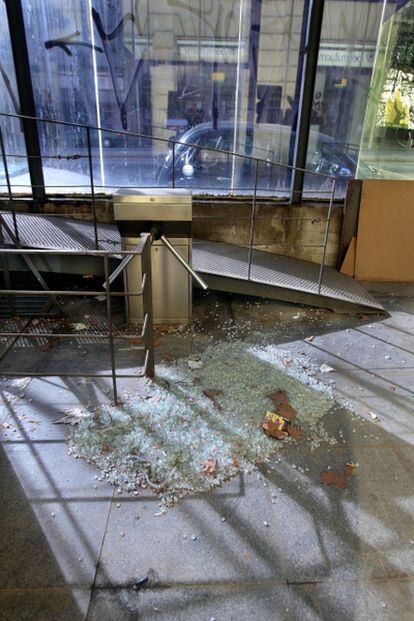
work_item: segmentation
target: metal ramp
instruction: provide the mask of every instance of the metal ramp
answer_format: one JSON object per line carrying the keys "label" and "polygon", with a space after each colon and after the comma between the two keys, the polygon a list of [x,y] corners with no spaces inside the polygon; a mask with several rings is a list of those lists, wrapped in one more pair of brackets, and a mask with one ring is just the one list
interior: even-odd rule
{"label": "metal ramp", "polygon": [[[20,244],[26,248],[59,249],[90,250],[95,249],[94,223],[87,221],[40,214],[30,214],[16,213],[16,218]],[[120,236],[116,227],[111,224],[97,224],[97,231],[100,250],[121,249],[121,244]],[[9,228],[14,231],[13,217],[11,213],[1,212]],[[4,239],[5,245],[13,245],[12,241],[5,231]]]}
{"label": "metal ramp", "polygon": [[[32,249],[87,250],[96,250],[94,223],[88,221],[38,214],[15,213],[20,245],[24,248]],[[39,271],[44,272],[76,274],[92,274],[103,276],[103,264],[101,259],[91,256],[83,257],[57,256],[52,254],[47,256],[32,256],[33,261]],[[117,228],[111,224],[99,224],[97,226],[98,250],[115,251],[121,250],[121,240]],[[27,270],[26,266],[19,256],[10,256],[8,262],[10,270]],[[15,231],[12,213],[0,212],[11,232],[15,235]],[[7,247],[13,247],[13,241],[5,230],[3,231],[4,242]],[[109,259],[113,269],[117,265],[119,258],[115,257]]]}
{"label": "metal ramp", "polygon": [[224,243],[195,240],[193,252],[193,268],[203,274],[211,288],[258,296],[332,308],[348,308],[369,310],[377,312],[384,310],[381,304],[376,300],[355,280],[330,267],[324,268],[321,292],[318,291],[319,265],[314,263],[263,251],[253,250],[250,273],[249,266],[248,248]]}
{"label": "metal ramp", "polygon": [[[194,240],[192,259],[194,269],[203,274],[211,289],[231,292],[330,308],[368,312],[380,312],[384,310],[381,304],[370,295],[358,282],[330,267],[324,267],[322,286],[319,294],[318,289],[319,265],[314,263],[280,255],[254,250],[251,257],[251,266],[249,275],[249,253],[248,248],[230,244],[199,240]],[[25,248],[95,249],[94,227],[93,223],[80,220],[66,219],[56,216],[46,216],[42,214],[16,214],[20,241]],[[98,224],[99,250],[121,250],[121,237],[115,225],[107,224]],[[54,271],[76,271],[72,261],[71,265],[53,267]],[[12,214],[3,212],[2,214],[10,228],[14,228]],[[6,245],[12,245],[6,234],[5,239]],[[87,269],[93,269],[92,263]]]}

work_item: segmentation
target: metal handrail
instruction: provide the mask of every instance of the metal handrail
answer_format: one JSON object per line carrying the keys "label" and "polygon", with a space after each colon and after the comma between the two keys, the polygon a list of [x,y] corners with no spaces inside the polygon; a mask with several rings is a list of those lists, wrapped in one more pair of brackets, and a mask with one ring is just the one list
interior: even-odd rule
{"label": "metal handrail", "polygon": [[[266,165],[276,166],[293,170],[297,170],[306,173],[332,180],[336,178],[331,175],[312,171],[282,162],[248,155],[234,151],[230,151],[203,146],[178,140],[163,138],[139,132],[134,132],[127,130],[117,130],[89,124],[84,124],[45,118],[43,117],[37,117],[0,112],[0,116],[22,119],[67,126],[97,131],[130,137],[143,138],[169,144],[185,146],[191,148],[218,153],[233,157],[238,157],[250,161],[262,163]],[[47,159],[49,156],[24,156],[27,157],[37,158],[42,157]]]}
{"label": "metal handrail", "polygon": [[[14,118],[77,128],[86,131],[87,153],[89,169],[92,210],[95,242],[95,247],[99,249],[95,188],[102,187],[95,183],[92,162],[93,158],[91,140],[91,130],[95,131],[124,136],[145,139],[165,144],[172,145],[172,188],[176,187],[175,171],[176,157],[176,150],[179,146],[226,155],[227,157],[240,158],[244,161],[254,162],[255,172],[249,232],[248,259],[248,280],[250,280],[253,257],[254,235],[256,216],[256,207],[258,184],[258,171],[261,164],[273,168],[274,166],[311,175],[328,180],[332,183],[331,190],[326,192],[329,197],[329,202],[322,248],[318,285],[318,293],[321,292],[328,237],[336,186],[336,180],[334,176],[309,170],[280,162],[226,150],[207,147],[172,139],[168,139],[126,130],[117,130],[91,125],[24,115],[0,112],[1,117]],[[13,195],[7,163],[7,154],[4,148],[4,143],[0,126],[0,144],[6,179],[10,208],[12,213],[16,239],[18,239],[18,229],[16,215],[13,202]],[[291,188],[290,192],[291,196],[299,192]],[[31,157],[43,157],[41,156],[27,156]],[[69,187],[66,185],[58,187]]]}
{"label": "metal handrail", "polygon": [[[106,305],[108,325],[108,332],[96,334],[89,332],[73,333],[63,333],[7,331],[0,331],[0,339],[11,339],[28,338],[33,339],[54,338],[91,339],[108,339],[111,364],[111,373],[71,373],[60,371],[28,372],[24,371],[24,375],[30,377],[46,377],[55,376],[67,378],[81,377],[86,378],[104,378],[108,377],[112,379],[114,402],[118,402],[117,378],[126,378],[153,377],[154,373],[153,315],[152,308],[151,251],[151,235],[144,232],[141,236],[141,243],[133,250],[111,251],[105,250],[27,249],[0,247],[0,256],[18,255],[27,254],[45,256],[43,255],[95,256],[102,257],[104,261],[105,291],[43,290],[13,289],[0,289],[0,295],[15,295],[20,296],[35,295],[64,297],[102,295],[106,297]],[[142,276],[141,287],[139,291],[114,292],[110,290],[109,257],[114,255],[141,256],[141,266]],[[144,316],[142,329],[138,334],[132,335],[114,333],[112,311],[112,298],[117,296],[127,297],[142,296]],[[115,338],[144,340],[140,349],[145,352],[144,369],[142,374],[127,374],[117,372],[114,342]],[[4,370],[0,369],[0,375],[11,377],[21,377],[23,372]]]}

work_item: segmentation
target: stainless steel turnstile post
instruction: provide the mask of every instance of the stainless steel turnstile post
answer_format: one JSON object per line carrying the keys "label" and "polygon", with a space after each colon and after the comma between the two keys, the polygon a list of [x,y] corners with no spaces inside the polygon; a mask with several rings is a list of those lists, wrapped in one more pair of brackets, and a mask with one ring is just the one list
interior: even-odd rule
{"label": "stainless steel turnstile post", "polygon": [[[149,190],[121,190],[114,195],[114,217],[121,234],[125,251],[132,249],[138,242],[138,236],[145,231],[152,234],[151,262],[153,290],[153,315],[155,324],[182,323],[190,320],[192,309],[192,277],[206,290],[207,285],[191,267],[192,235],[192,198],[190,190],[153,189]],[[111,281],[123,271],[126,290],[135,290],[141,271],[140,256],[132,258],[128,258],[123,261],[111,276]],[[126,300],[127,321],[132,324],[143,323],[142,299],[135,297],[131,297]]]}

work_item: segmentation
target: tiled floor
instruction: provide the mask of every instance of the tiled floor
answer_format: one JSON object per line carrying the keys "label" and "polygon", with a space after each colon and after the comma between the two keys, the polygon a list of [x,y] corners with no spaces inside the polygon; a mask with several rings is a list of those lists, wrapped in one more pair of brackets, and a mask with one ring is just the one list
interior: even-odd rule
{"label": "tiled floor", "polygon": [[[259,472],[244,473],[208,495],[187,499],[159,518],[157,497],[148,492],[137,496],[120,493],[100,479],[94,467],[67,455],[64,426],[54,424],[66,407],[108,400],[106,380],[87,384],[55,378],[33,380],[26,389],[10,389],[10,382],[0,382],[1,474],[0,618],[9,621],[31,620],[110,621],[150,620],[181,621],[305,621],[407,621],[414,618],[414,321],[414,287],[382,285],[372,289],[391,314],[386,317],[355,317],[271,302],[247,302],[240,297],[210,294],[196,299],[197,334],[164,335],[156,356],[167,350],[182,355],[202,349],[209,333],[219,340],[233,330],[242,338],[262,338],[295,352],[306,352],[316,363],[328,362],[336,371],[329,374],[338,395],[347,397],[360,418],[355,418],[339,407],[323,422],[327,428],[343,434],[344,444],[319,447],[313,452],[305,445],[285,447],[275,468],[260,467]],[[6,362],[53,367],[62,356],[76,364],[81,353],[92,367],[106,368],[99,351],[70,351],[67,346],[45,352],[22,350],[8,354]],[[360,464],[347,490],[321,485],[320,472],[329,466],[341,468],[350,460]],[[376,423],[369,411],[380,417]]]}

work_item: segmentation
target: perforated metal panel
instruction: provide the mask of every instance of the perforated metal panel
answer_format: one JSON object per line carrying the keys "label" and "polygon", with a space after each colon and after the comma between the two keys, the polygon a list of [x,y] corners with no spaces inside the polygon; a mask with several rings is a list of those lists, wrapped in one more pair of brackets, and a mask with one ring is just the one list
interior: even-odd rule
{"label": "perforated metal panel", "polygon": [[[315,295],[373,309],[383,310],[383,307],[358,282],[330,267],[325,268],[321,291],[318,295],[319,265],[305,261],[255,250],[252,255],[251,282],[309,294],[315,304]],[[19,229],[22,246],[38,248],[57,248],[94,249],[94,232],[92,223],[75,220],[67,220],[54,216],[43,216],[35,214],[17,214]],[[246,282],[245,293],[255,295],[254,291],[250,291],[248,285],[248,248],[228,244],[199,240],[195,240],[193,245],[192,262],[195,270],[202,273],[235,279]],[[99,241],[101,249],[121,250],[121,238],[116,226],[101,224],[99,228]],[[11,214],[3,214],[9,226],[13,227]]]}
{"label": "perforated metal panel", "polygon": [[[319,265],[309,262],[293,258],[260,251],[253,251],[250,278],[252,282],[288,289],[321,296],[380,310],[384,309],[358,282],[330,267],[325,267],[320,295],[318,290]],[[248,249],[237,246],[213,242],[195,241],[193,248],[193,266],[195,270],[203,273],[240,279],[248,281]],[[247,285],[245,293],[249,293]]]}
{"label": "perforated metal panel", "polygon": [[[16,214],[20,243],[25,247],[49,249],[59,248],[63,249],[90,250],[95,249],[94,224],[82,220],[68,219],[57,216],[48,216],[37,214]],[[98,230],[99,250],[121,250],[121,242],[119,234],[115,226],[107,224],[98,224]],[[14,234],[12,214],[1,212],[8,226]],[[5,243],[11,245],[12,243],[6,232],[4,232]]]}

